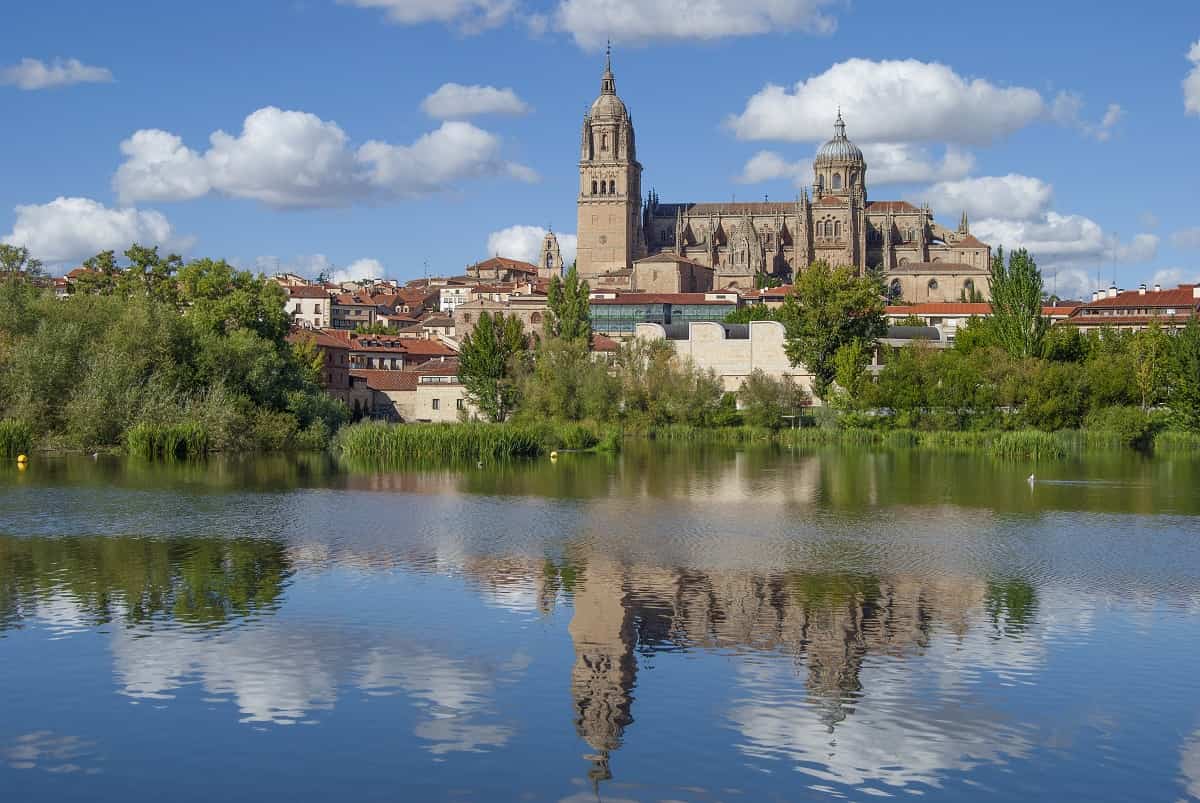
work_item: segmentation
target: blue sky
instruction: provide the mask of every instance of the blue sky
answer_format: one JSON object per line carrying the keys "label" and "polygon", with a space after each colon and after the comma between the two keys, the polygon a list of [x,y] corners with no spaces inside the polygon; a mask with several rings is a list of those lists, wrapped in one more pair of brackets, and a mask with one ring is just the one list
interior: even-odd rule
{"label": "blue sky", "polygon": [[[612,37],[617,85],[634,118],[645,185],[667,201],[794,197],[840,103],[852,138],[867,150],[871,198],[930,201],[942,222],[953,224],[966,206],[978,235],[994,243],[1027,244],[1064,290],[1083,291],[1100,277],[1127,286],[1158,277],[1166,283],[1200,276],[1200,224],[1195,211],[1200,172],[1200,7],[1192,0],[1140,4],[927,2],[921,5],[825,0],[332,0],[103,4],[45,0],[1,10],[0,93],[7,116],[0,159],[0,239],[25,244],[58,268],[131,238],[250,265],[379,272],[398,278],[454,272],[497,249],[525,257],[541,226],[573,233],[580,116],[597,94],[605,39]],[[511,92],[441,90],[439,105],[425,100],[447,83]]]}

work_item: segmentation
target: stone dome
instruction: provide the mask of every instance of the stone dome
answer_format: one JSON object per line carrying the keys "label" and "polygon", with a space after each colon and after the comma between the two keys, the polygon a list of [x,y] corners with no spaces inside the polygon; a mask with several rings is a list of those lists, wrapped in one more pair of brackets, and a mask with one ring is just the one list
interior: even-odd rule
{"label": "stone dome", "polygon": [[817,154],[815,163],[817,167],[835,164],[854,163],[864,163],[864,156],[860,148],[848,139],[845,132],[845,124],[839,111],[835,127],[835,137],[822,145]]}
{"label": "stone dome", "polygon": [[624,119],[628,117],[626,106],[616,94],[602,93],[592,104],[589,114],[592,120],[607,119]]}

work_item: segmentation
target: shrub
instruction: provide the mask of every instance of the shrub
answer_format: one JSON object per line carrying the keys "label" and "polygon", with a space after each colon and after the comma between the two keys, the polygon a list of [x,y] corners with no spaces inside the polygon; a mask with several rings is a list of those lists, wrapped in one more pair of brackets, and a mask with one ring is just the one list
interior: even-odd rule
{"label": "shrub", "polygon": [[1094,411],[1087,416],[1084,426],[1089,433],[1107,433],[1122,445],[1139,449],[1149,448],[1153,443],[1155,434],[1159,426],[1154,416],[1138,407],[1125,406],[1121,407],[1109,407]]}

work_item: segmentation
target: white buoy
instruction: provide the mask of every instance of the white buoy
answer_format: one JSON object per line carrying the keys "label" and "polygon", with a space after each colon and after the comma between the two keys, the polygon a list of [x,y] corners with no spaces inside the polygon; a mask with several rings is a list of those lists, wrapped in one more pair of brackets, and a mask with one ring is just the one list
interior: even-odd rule
{"label": "white buoy", "polygon": [[1036,483],[1036,478],[1035,474],[1031,474],[1027,479],[1028,483],[1032,485]]}

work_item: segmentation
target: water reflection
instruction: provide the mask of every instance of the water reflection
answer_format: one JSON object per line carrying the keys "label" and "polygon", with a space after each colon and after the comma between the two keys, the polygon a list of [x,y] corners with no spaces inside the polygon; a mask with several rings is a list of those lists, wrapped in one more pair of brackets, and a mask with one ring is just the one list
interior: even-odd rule
{"label": "water reflection", "polygon": [[[798,777],[816,794],[937,793],[960,799],[979,782],[1019,798],[1021,769],[1042,778],[1089,765],[1116,790],[1196,795],[1200,785],[1195,677],[1179,669],[1189,640],[1199,636],[1200,540],[1183,494],[1140,485],[1124,500],[1052,499],[1089,508],[1082,516],[1030,503],[1028,487],[1010,495],[991,468],[894,454],[846,456],[705,452],[656,464],[647,454],[501,468],[493,473],[424,472],[359,475],[309,466],[297,484],[251,493],[191,474],[142,486],[129,475],[105,489],[83,468],[49,469],[40,481],[0,489],[0,650],[36,650],[42,638],[76,646],[90,676],[110,676],[112,686],[87,702],[109,723],[130,703],[184,718],[203,708],[237,729],[267,729],[273,744],[329,748],[383,721],[376,740],[408,774],[445,763],[461,788],[480,792],[505,771],[549,797],[562,797],[583,784],[604,797],[689,798],[734,786],[753,798],[794,795]],[[0,755],[10,769],[39,767],[67,773],[95,769],[96,730],[42,726],[33,708],[0,733]],[[1153,790],[1130,787],[1121,751],[1162,766],[1138,771],[1159,783]],[[535,760],[547,777],[526,783],[521,773]],[[1137,515],[1166,499],[1172,516]],[[1131,477],[1164,469],[1130,462]],[[87,652],[91,637],[103,640],[102,655]],[[996,504],[984,503],[988,471]],[[374,753],[361,771],[381,773]],[[240,478],[274,472],[243,467]],[[52,666],[43,691],[58,688]],[[1137,689],[1136,702],[1113,692]]]}

